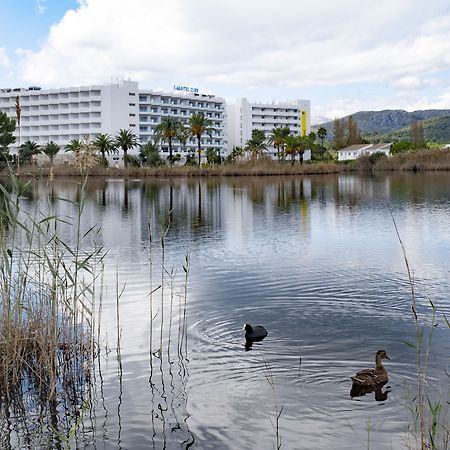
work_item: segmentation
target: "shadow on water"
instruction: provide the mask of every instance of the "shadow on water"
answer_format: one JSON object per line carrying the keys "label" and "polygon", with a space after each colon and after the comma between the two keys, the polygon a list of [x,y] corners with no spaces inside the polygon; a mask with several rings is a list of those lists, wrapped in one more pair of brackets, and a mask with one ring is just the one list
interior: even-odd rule
{"label": "shadow on water", "polygon": [[374,397],[376,401],[386,401],[391,390],[389,385],[384,391],[381,385],[375,387],[359,386],[353,383],[350,393],[351,398],[360,397],[373,393],[374,393]]}

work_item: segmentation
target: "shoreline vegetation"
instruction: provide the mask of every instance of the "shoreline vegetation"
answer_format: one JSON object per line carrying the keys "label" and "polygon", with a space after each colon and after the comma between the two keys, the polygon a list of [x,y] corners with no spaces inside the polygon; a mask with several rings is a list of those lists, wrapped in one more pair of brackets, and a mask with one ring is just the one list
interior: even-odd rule
{"label": "shoreline vegetation", "polygon": [[[114,360],[108,356],[115,348],[120,396],[117,410],[120,430],[120,413],[123,384],[121,300],[126,285],[119,281],[120,265],[116,268],[115,323],[116,339],[108,343],[108,335],[103,332],[102,311],[106,290],[104,275],[110,263],[98,235],[100,228],[94,225],[85,232],[83,219],[88,177],[78,184],[76,201],[59,198],[71,210],[69,214],[60,214],[51,196],[44,197],[29,210],[23,208],[23,199],[30,181],[24,183],[10,172],[8,189],[0,185],[0,448],[40,448],[69,449],[95,437],[95,408],[101,401],[105,409],[101,360]],[[166,238],[170,225],[170,212],[155,229],[149,220],[149,317],[148,380],[152,403],[152,442],[163,441],[166,447],[169,429],[190,448],[195,440],[186,419],[186,388],[188,373],[188,284],[191,257],[187,253],[181,266],[184,275],[177,279],[175,267],[169,267],[165,259]]]}
{"label": "shoreline vegetation", "polygon": [[[343,162],[329,161],[315,161],[293,164],[289,161],[280,161],[265,159],[254,159],[238,161],[230,164],[215,165],[205,164],[200,167],[196,166],[189,166],[165,165],[154,167],[144,166],[140,167],[108,168],[101,165],[91,166],[88,171],[89,176],[100,177],[159,177],[163,178],[176,177],[200,177],[261,176],[318,175],[355,172],[376,172],[409,171],[414,172],[437,171],[450,171],[450,151],[441,149],[426,149],[410,153],[400,153],[388,157],[381,155],[363,156],[355,160]],[[80,176],[80,169],[70,164],[49,166],[26,165],[14,170],[22,177],[61,177]],[[8,176],[8,169],[4,169],[1,173],[2,176]]]}

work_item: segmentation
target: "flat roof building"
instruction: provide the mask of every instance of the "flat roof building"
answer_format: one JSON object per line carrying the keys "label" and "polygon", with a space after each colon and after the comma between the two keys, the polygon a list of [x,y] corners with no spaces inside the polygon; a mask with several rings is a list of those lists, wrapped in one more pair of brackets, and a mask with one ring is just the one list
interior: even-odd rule
{"label": "flat roof building", "polygon": [[[211,121],[213,130],[210,136],[206,134],[201,137],[201,146],[204,151],[210,148],[222,155],[226,154],[227,142],[225,99],[209,94],[203,94],[186,90],[175,90],[171,93],[167,93],[144,89],[139,91],[139,131],[140,141],[144,144],[155,139],[155,128],[160,124],[163,117],[171,116],[179,120],[183,125],[187,126],[189,118],[194,114],[202,113],[205,117]],[[181,143],[179,139],[174,139],[172,144],[173,154],[179,153],[183,156],[197,151],[197,140],[194,136]],[[164,156],[169,156],[168,142],[161,141],[161,150]]]}
{"label": "flat roof building", "polygon": [[[274,127],[288,127],[293,135],[307,135],[310,131],[310,100],[292,100],[294,101],[265,103],[249,102],[245,97],[237,100],[235,104],[227,105],[228,129],[228,152],[235,146],[239,146],[244,147],[250,138],[253,129],[264,130],[267,141]],[[276,157],[276,150],[273,146],[267,145],[267,153],[272,157]]]}
{"label": "flat roof building", "polygon": [[[37,87],[10,89],[1,89],[0,94],[0,111],[6,112],[10,118],[16,118],[16,100],[18,96],[21,110],[21,121],[15,132],[16,142],[10,146],[11,153],[16,153],[21,144],[28,140],[34,141],[40,145],[44,145],[50,141],[54,141],[63,148],[73,139],[95,139],[100,133],[107,133],[114,137],[120,129],[130,129],[139,139],[140,143],[145,143],[155,138],[155,128],[164,116],[173,116],[186,125],[190,116],[195,113],[202,113],[212,121],[214,130],[210,136],[206,135],[202,136],[202,149],[212,148],[224,155],[226,151],[226,123],[225,100],[213,95],[194,92],[176,91],[169,93],[140,89],[136,81],[122,81],[106,85],[98,85],[53,89],[41,89]],[[189,139],[184,144],[174,138],[173,151],[184,155],[191,151],[196,151],[197,145],[196,139]],[[161,144],[161,152],[168,155],[168,145],[164,140]]]}
{"label": "flat roof building", "polygon": [[[139,143],[144,144],[155,139],[155,129],[164,117],[170,116],[179,120],[182,124],[187,125],[190,117],[196,113],[203,113],[212,123],[213,131],[210,136],[205,134],[201,139],[202,150],[213,149],[215,153],[225,154],[235,146],[245,146],[254,128],[263,130],[268,138],[273,128],[287,126],[293,134],[302,135],[310,132],[310,100],[297,100],[285,102],[253,103],[242,97],[234,104],[227,106],[223,98],[183,86],[174,86],[172,93],[139,88],[138,82],[124,80],[116,83],[53,89],[43,89],[33,86],[28,88],[0,89],[0,111],[6,112],[10,118],[16,118],[16,98],[18,97],[21,110],[21,121],[15,132],[16,142],[10,146],[11,153],[16,153],[21,144],[28,140],[34,141],[41,146],[52,140],[63,148],[73,139],[94,139],[100,134],[106,133],[114,137],[122,129],[130,129],[139,139]],[[197,138],[188,138],[184,142],[174,138],[172,145],[174,154],[179,153],[183,156],[197,151]],[[168,142],[160,141],[162,156],[169,156]],[[274,157],[276,153],[274,148],[268,145],[267,153]],[[130,154],[137,154],[139,149],[134,149]]]}
{"label": "flat roof building", "polygon": [[21,112],[20,126],[16,126],[16,142],[10,146],[11,153],[15,153],[23,142],[29,140],[34,141],[40,145],[44,145],[50,141],[54,141],[62,147],[69,143],[72,139],[82,139],[87,136],[91,139],[95,139],[100,133],[116,134],[121,128],[130,129],[138,135],[139,106],[138,101],[138,82],[124,81],[108,85],[97,85],[52,89],[41,89],[37,87],[10,89],[1,89],[0,94],[0,111],[4,111],[12,118],[16,118],[16,98],[19,97]]}

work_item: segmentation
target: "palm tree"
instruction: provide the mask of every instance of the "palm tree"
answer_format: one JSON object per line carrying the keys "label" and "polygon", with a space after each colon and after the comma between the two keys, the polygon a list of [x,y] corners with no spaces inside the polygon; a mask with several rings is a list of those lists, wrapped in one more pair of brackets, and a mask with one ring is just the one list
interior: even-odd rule
{"label": "palm tree", "polygon": [[190,135],[197,138],[198,154],[198,165],[201,166],[201,136],[206,133],[208,135],[212,138],[212,133],[216,131],[212,126],[212,121],[205,117],[203,113],[194,113],[189,119],[188,124],[188,128],[190,131]]}
{"label": "palm tree", "polygon": [[131,130],[120,129],[118,134],[115,140],[115,145],[123,150],[124,158],[124,165],[126,168],[128,163],[127,159],[128,155],[127,154],[128,150],[138,145],[138,141],[137,138]]}
{"label": "palm tree", "polygon": [[181,147],[185,152],[186,150],[186,145],[188,140],[191,136],[191,134],[189,128],[181,128],[177,136],[178,139],[180,143]]}
{"label": "palm tree", "polygon": [[77,139],[72,139],[65,147],[65,151],[67,152],[71,151],[71,152],[75,153],[79,152],[82,145],[82,144],[81,140]]}
{"label": "palm tree", "polygon": [[161,158],[159,152],[159,148],[156,142],[150,141],[140,147],[140,157],[143,165],[154,167],[159,166],[164,164],[164,162]]}
{"label": "palm tree", "polygon": [[295,157],[296,153],[300,152],[302,144],[301,139],[302,141],[302,137],[297,135],[290,135],[286,137],[285,144],[285,151],[286,155],[291,155],[292,166],[293,165],[295,161]]}
{"label": "palm tree", "polygon": [[265,134],[263,130],[253,129],[251,135],[251,139],[246,142],[245,150],[251,153],[253,159],[255,159],[262,154],[263,150],[267,150],[267,146],[265,144]]}
{"label": "palm tree", "polygon": [[105,133],[101,133],[103,134],[98,135],[94,142],[93,143],[94,147],[100,152],[103,159],[105,159],[105,155],[113,152],[117,152],[116,145],[116,143],[110,135]]}
{"label": "palm tree", "polygon": [[173,161],[172,140],[175,138],[179,137],[182,132],[183,128],[182,123],[178,120],[170,116],[162,118],[160,123],[155,127],[155,132],[156,138],[167,141],[169,146],[169,161],[171,165]]}
{"label": "palm tree", "polygon": [[289,127],[285,126],[286,127],[277,127],[273,128],[270,136],[268,142],[274,146],[277,150],[277,157],[279,161],[280,159],[280,150],[282,151],[284,149],[286,137],[290,135],[290,131]]}
{"label": "palm tree", "polygon": [[244,154],[244,150],[242,147],[238,146],[234,146],[229,154],[225,159],[225,163],[231,163],[235,162],[238,158],[241,158]]}
{"label": "palm tree", "polygon": [[51,167],[53,167],[54,156],[60,151],[60,146],[56,143],[53,141],[49,141],[42,149],[43,153],[45,153],[49,158]]}
{"label": "palm tree", "polygon": [[22,144],[19,149],[19,156],[22,163],[29,163],[34,155],[39,154],[41,150],[39,146],[35,141],[28,140]]}
{"label": "palm tree", "polygon": [[303,164],[303,156],[306,149],[311,149],[313,145],[313,141],[311,136],[290,135],[286,138],[286,142],[285,153],[290,154],[292,159],[292,165],[295,161],[295,155],[299,153],[300,163]]}

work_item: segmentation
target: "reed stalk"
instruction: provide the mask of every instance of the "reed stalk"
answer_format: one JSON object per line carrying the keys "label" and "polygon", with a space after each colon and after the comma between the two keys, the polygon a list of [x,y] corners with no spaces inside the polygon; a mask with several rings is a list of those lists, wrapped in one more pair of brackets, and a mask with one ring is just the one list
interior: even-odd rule
{"label": "reed stalk", "polygon": [[280,421],[283,409],[283,405],[279,406],[276,390],[275,382],[273,374],[271,365],[263,358],[264,366],[264,375],[272,391],[273,402],[274,412],[274,420],[270,419],[271,424],[275,433],[275,444],[274,446],[276,450],[280,450],[282,446],[282,441],[280,429]]}
{"label": "reed stalk", "polygon": [[[0,411],[1,417],[15,417],[11,430],[23,429],[26,436],[31,434],[41,443],[48,438],[60,443],[59,432],[71,437],[74,423],[67,429],[58,408],[69,397],[73,406],[84,404],[83,398],[90,387],[90,368],[93,362],[92,322],[93,286],[97,277],[93,269],[93,262],[102,260],[102,248],[96,246],[89,252],[82,251],[82,244],[93,232],[93,228],[83,235],[81,231],[81,217],[84,205],[84,184],[80,185],[81,197],[80,202],[67,201],[76,212],[74,221],[58,216],[52,212],[50,203],[39,202],[29,211],[23,207],[23,200],[27,195],[30,183],[23,183],[11,172],[8,179],[9,189],[0,184]],[[32,411],[36,411],[43,426],[37,430],[30,431],[26,418]],[[67,226],[75,231],[75,243],[62,240],[61,226]]]}
{"label": "reed stalk", "polygon": [[[416,379],[415,392],[409,400],[408,408],[412,414],[413,420],[412,435],[414,442],[407,445],[422,450],[443,450],[449,448],[450,428],[446,419],[448,411],[444,411],[444,405],[450,405],[449,398],[443,400],[442,393],[433,393],[438,398],[433,400],[432,386],[428,376],[428,367],[432,345],[433,332],[437,324],[436,319],[438,308],[429,300],[431,308],[430,324],[428,331],[421,321],[418,311],[416,292],[414,279],[404,244],[401,238],[399,230],[392,211],[391,215],[398,240],[401,246],[407,274],[411,297],[411,308],[415,329],[415,343],[403,341],[404,343],[415,350],[416,358]],[[424,338],[427,331],[426,340]]]}

